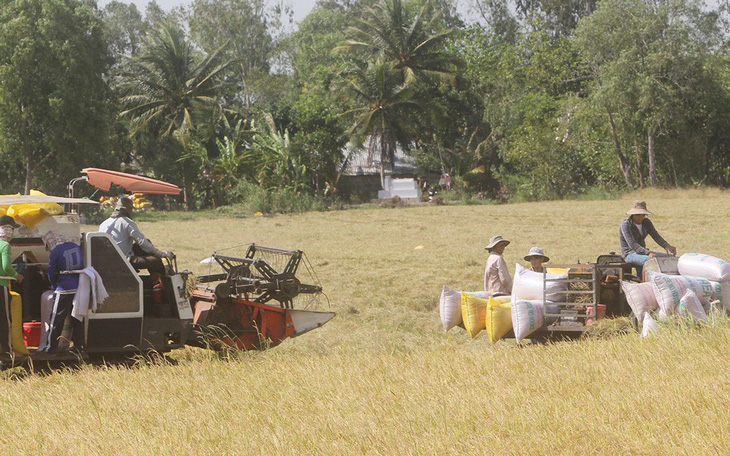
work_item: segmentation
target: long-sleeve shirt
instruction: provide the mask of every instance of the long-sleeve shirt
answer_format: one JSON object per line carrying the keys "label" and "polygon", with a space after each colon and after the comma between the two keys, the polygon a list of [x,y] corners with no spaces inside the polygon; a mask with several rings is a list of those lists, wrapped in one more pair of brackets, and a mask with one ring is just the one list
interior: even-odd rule
{"label": "long-sleeve shirt", "polygon": [[641,233],[630,216],[621,223],[620,230],[620,242],[622,254],[624,257],[632,252],[643,255],[647,255],[651,252],[646,247],[645,238],[649,235],[653,238],[655,242],[665,249],[670,245],[664,238],[660,236],[649,218],[644,218],[641,226],[642,228]]}
{"label": "long-sleeve shirt", "polygon": [[48,275],[51,285],[54,289],[63,291],[74,290],[78,288],[79,278],[79,274],[60,274],[61,271],[68,270],[79,270],[83,269],[83,263],[81,251],[79,245],[73,242],[65,242],[54,247],[50,255],[48,271]]}
{"label": "long-sleeve shirt", "polygon": [[135,222],[127,217],[120,216],[116,218],[109,218],[102,223],[99,228],[100,232],[108,233],[116,242],[123,254],[129,258],[133,257],[133,246],[135,243],[144,251],[148,253],[158,255],[161,253],[144,235],[139,229]]}
{"label": "long-sleeve shirt", "polygon": [[[12,265],[11,250],[11,246],[7,241],[0,239],[0,275],[14,278],[18,276],[17,272]],[[9,286],[9,279],[0,279],[0,286],[7,287]]]}
{"label": "long-sleeve shirt", "polygon": [[486,292],[495,293],[511,294],[512,286],[512,279],[502,255],[494,252],[489,255],[485,268],[484,285]]}

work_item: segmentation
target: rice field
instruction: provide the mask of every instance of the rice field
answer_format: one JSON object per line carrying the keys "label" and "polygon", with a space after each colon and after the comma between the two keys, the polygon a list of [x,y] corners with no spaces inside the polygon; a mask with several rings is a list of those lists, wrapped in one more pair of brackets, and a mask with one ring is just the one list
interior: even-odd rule
{"label": "rice field", "polygon": [[[198,262],[218,250],[254,243],[305,250],[329,298],[322,305],[339,313],[328,325],[267,351],[220,356],[201,349],[180,350],[169,360],[140,361],[137,366],[90,366],[43,375],[27,375],[14,369],[0,374],[0,446],[3,454],[383,454],[727,454],[730,450],[726,428],[730,418],[730,370],[724,364],[730,345],[730,321],[705,330],[668,328],[657,338],[642,341],[636,334],[570,343],[518,347],[508,340],[491,345],[483,332],[472,341],[460,327],[444,334],[438,315],[438,300],[442,285],[464,290],[481,289],[487,238],[498,233],[512,241],[504,254],[509,265],[519,262],[533,244],[545,248],[553,263],[594,261],[597,255],[618,250],[618,226],[634,195],[615,201],[570,201],[497,205],[365,209],[286,216],[144,223],[140,227],[161,248],[176,251],[181,267],[201,274],[209,271]],[[697,251],[730,259],[730,195],[714,190],[643,193],[659,232],[682,252]]]}

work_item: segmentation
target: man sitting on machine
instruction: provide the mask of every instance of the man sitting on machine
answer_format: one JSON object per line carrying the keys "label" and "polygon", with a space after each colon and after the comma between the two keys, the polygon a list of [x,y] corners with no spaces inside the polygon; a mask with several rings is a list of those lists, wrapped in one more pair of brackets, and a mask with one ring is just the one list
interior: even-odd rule
{"label": "man sitting on machine", "polygon": [[161,258],[172,258],[173,254],[169,252],[164,252],[156,248],[150,240],[145,237],[131,217],[133,206],[131,198],[123,196],[118,199],[114,212],[100,226],[98,231],[108,233],[114,240],[136,270],[147,269],[156,282],[165,273],[165,268]]}

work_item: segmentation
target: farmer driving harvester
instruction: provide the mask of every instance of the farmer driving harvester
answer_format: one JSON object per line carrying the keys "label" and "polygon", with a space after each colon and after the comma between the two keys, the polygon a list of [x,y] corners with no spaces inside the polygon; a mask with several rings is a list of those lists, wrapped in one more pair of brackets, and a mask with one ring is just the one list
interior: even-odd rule
{"label": "farmer driving harvester", "polygon": [[[621,223],[620,230],[620,241],[622,254],[626,263],[637,265],[637,273],[641,278],[643,266],[649,259],[659,256],[667,256],[676,255],[677,251],[676,247],[671,245],[658,233],[653,224],[647,215],[654,215],[647,208],[645,201],[635,201],[630,209],[627,213],[628,217]],[[671,255],[667,253],[653,252],[646,248],[645,239],[647,235],[651,236],[657,244],[669,251]]]}
{"label": "farmer driving harvester", "polygon": [[162,258],[171,258],[174,254],[157,249],[150,240],[145,237],[131,217],[133,206],[131,198],[122,195],[117,202],[115,209],[109,218],[100,225],[99,231],[107,233],[115,240],[120,249],[127,257],[134,268],[138,270],[146,268],[155,279],[165,274]]}

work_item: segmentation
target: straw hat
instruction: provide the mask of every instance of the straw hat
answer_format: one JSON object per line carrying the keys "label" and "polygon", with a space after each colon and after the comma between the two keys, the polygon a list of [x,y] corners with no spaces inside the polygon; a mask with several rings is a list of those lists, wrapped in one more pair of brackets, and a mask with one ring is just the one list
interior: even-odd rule
{"label": "straw hat", "polygon": [[550,259],[545,254],[543,249],[539,247],[535,246],[530,249],[528,253],[524,258],[525,261],[529,261],[531,257],[540,257],[544,258],[544,262],[549,262]]}
{"label": "straw hat", "polygon": [[498,244],[503,243],[509,244],[510,242],[502,237],[501,235],[496,235],[490,238],[489,243],[485,248],[485,249],[490,250],[497,246]]}
{"label": "straw hat", "polygon": [[646,215],[653,215],[653,213],[647,210],[646,201],[634,201],[632,208],[628,212],[627,210],[627,215],[637,215],[641,214]]}

